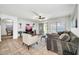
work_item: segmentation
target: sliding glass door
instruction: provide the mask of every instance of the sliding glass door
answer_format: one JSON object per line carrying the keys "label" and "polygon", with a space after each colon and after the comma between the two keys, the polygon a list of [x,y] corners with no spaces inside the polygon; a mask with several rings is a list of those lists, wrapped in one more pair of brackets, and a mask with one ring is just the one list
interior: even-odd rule
{"label": "sliding glass door", "polygon": [[53,23],[49,26],[51,26],[51,31],[52,33],[57,32],[62,32],[66,30],[66,28],[65,23],[61,22],[57,22]]}
{"label": "sliding glass door", "polygon": [[59,22],[57,22],[56,25],[56,31],[58,32],[62,32],[66,30],[65,25],[65,23]]}

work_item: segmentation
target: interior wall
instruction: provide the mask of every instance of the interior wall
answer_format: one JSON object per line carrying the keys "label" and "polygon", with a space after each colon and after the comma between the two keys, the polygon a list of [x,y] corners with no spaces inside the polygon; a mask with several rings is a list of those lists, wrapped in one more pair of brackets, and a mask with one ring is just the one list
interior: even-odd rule
{"label": "interior wall", "polygon": [[1,35],[6,35],[6,23],[5,22],[1,22]]}
{"label": "interior wall", "polygon": [[17,18],[14,18],[13,21],[13,39],[17,39],[18,37],[18,27],[17,22]]}
{"label": "interior wall", "polygon": [[1,40],[1,17],[0,19],[0,42]]}
{"label": "interior wall", "polygon": [[[78,13],[77,17],[78,21],[78,30],[79,28],[79,4],[78,7]],[[78,46],[78,56],[79,54],[79,44]],[[79,30],[78,31],[79,33]],[[79,34],[78,33],[78,35],[79,35]]]}
{"label": "interior wall", "polygon": [[77,16],[78,20],[78,29],[79,27],[79,4],[78,7],[78,12]]}
{"label": "interior wall", "polygon": [[1,40],[1,24],[0,26],[0,42]]}
{"label": "interior wall", "polygon": [[[70,31],[71,25],[71,23],[70,16],[65,16],[67,17],[61,17],[53,19],[50,19],[48,22],[48,33],[56,32],[55,29],[56,31],[56,26],[54,24],[58,23],[62,23],[66,25],[63,26],[65,26],[65,30],[68,31]],[[55,30],[53,30],[54,27]],[[54,25],[54,26],[53,27],[53,25]]]}

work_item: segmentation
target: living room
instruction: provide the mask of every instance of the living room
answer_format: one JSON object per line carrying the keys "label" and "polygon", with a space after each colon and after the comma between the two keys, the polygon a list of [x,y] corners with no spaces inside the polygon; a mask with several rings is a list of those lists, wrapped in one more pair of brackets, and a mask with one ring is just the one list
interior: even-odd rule
{"label": "living room", "polygon": [[[78,51],[78,47],[75,46],[75,47],[71,45],[71,44],[74,39],[78,39],[79,36],[77,32],[75,31],[78,31],[79,23],[77,14],[78,12],[78,5],[74,4],[62,4],[64,5],[58,4],[43,4],[45,5],[41,4],[34,5],[30,4],[23,4],[25,5],[19,4],[13,4],[11,5],[7,4],[5,4],[0,5],[1,10],[0,11],[0,41],[1,41],[0,44],[1,48],[0,46],[0,54],[10,54],[14,55],[19,54],[20,56],[20,54],[24,55],[22,54],[29,55],[46,55],[44,54],[50,55],[48,54],[53,55],[62,55],[66,54],[71,55],[75,54],[75,55],[79,53]],[[62,44],[66,47],[62,48]],[[66,51],[62,49],[64,49],[67,48],[67,50]],[[63,40],[64,42],[61,44],[61,43]],[[61,39],[61,40],[57,40],[57,39]],[[63,39],[60,38],[62,38],[63,35]],[[63,44],[67,43],[66,44],[66,45]],[[10,35],[7,35],[8,34]],[[65,37],[67,38],[64,38]],[[52,40],[53,39],[55,40]],[[68,43],[70,44],[67,44]]]}

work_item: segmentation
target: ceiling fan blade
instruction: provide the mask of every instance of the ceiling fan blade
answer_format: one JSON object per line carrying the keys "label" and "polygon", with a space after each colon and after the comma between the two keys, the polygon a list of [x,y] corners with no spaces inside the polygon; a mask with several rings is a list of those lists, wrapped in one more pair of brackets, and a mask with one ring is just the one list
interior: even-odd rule
{"label": "ceiling fan blade", "polygon": [[32,11],[36,16],[40,16],[38,13],[32,10]]}

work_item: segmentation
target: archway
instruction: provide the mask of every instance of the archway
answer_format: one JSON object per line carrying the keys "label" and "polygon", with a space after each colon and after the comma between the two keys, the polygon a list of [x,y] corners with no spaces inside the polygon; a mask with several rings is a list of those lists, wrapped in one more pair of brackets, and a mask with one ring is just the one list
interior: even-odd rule
{"label": "archway", "polygon": [[13,39],[13,20],[8,18],[4,18],[2,19],[1,20],[1,40],[9,39]]}

